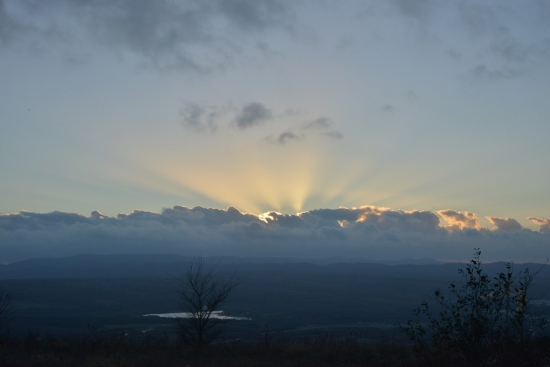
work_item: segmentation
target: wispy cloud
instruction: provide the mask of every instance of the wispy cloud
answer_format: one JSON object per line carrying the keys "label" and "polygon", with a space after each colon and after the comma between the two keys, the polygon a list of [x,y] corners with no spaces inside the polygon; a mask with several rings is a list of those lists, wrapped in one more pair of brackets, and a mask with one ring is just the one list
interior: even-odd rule
{"label": "wispy cloud", "polygon": [[335,139],[342,139],[343,135],[341,132],[337,131],[332,128],[334,124],[332,120],[326,117],[321,117],[314,120],[303,124],[302,129],[301,127],[302,132],[311,131],[316,132],[322,135]]}
{"label": "wispy cloud", "polygon": [[386,113],[390,114],[395,112],[395,107],[393,105],[385,104],[387,105],[382,106],[381,110]]}
{"label": "wispy cloud", "polygon": [[470,70],[470,75],[475,79],[491,80],[506,79],[511,79],[521,75],[523,73],[518,70],[508,69],[504,70],[498,69],[492,70],[488,68],[485,64],[481,64]]}
{"label": "wispy cloud", "polygon": [[[484,81],[516,78],[527,74],[534,65],[547,63],[550,49],[544,30],[548,27],[548,18],[541,14],[548,14],[548,8],[540,0],[527,1],[519,5],[511,0],[495,2],[482,2],[471,0],[452,2],[441,2],[429,0],[410,1],[404,0],[392,0],[387,2],[392,14],[396,14],[413,25],[424,38],[441,41],[441,33],[436,30],[443,18],[452,23],[454,36],[468,38],[467,46],[470,50],[466,50],[457,43],[448,54],[460,62],[471,62],[474,66],[469,66],[469,77]],[[461,56],[475,49],[475,56],[468,60]],[[528,34],[537,34],[541,37],[525,36]]]}
{"label": "wispy cloud", "polygon": [[389,3],[400,13],[404,16],[415,20],[420,22],[424,22],[428,21],[431,17],[438,9],[442,7],[442,4],[436,1],[430,0],[418,0],[414,1],[402,0],[390,0]]}
{"label": "wispy cloud", "polygon": [[187,102],[180,110],[180,115],[182,118],[182,123],[184,127],[194,132],[214,132],[218,127],[218,120],[227,112],[227,108],[189,102]]}
{"label": "wispy cloud", "polygon": [[342,133],[332,128],[334,124],[332,120],[326,117],[321,117],[314,120],[303,123],[299,129],[285,131],[276,136],[270,135],[264,138],[266,141],[283,145],[291,141],[300,141],[306,139],[310,134],[319,135],[338,140],[344,137]]}
{"label": "wispy cloud", "polygon": [[298,135],[291,131],[286,131],[279,134],[279,135],[275,137],[272,135],[266,136],[265,140],[269,142],[283,145],[289,142],[289,141],[298,140],[298,141],[304,139],[304,135]]}
{"label": "wispy cloud", "polygon": [[322,117],[315,120],[303,124],[302,130],[325,130],[331,127],[332,123],[331,119],[324,117]]}

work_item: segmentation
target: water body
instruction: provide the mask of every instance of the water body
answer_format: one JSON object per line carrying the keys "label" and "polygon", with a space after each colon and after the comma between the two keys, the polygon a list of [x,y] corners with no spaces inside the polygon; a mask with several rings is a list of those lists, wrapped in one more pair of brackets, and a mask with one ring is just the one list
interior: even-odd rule
{"label": "water body", "polygon": [[[173,313],[151,314],[147,314],[142,316],[154,316],[166,318],[190,318],[194,316],[190,313],[182,312],[184,313]],[[230,316],[223,315],[223,311],[215,311],[209,316],[214,319],[229,320],[251,320],[251,318]]]}

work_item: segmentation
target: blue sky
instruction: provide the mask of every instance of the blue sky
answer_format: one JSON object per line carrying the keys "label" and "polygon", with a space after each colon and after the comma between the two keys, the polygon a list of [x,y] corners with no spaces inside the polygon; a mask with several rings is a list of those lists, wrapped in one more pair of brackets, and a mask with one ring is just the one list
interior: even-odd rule
{"label": "blue sky", "polygon": [[[24,231],[5,224],[24,211],[31,213],[73,213],[92,220],[93,210],[111,218],[136,211],[159,213],[177,206],[224,209],[231,207],[257,216],[272,211],[292,216],[322,208],[383,207],[389,213],[429,212],[439,218],[438,229],[454,225],[456,230],[538,233],[549,247],[547,232],[550,204],[548,159],[550,151],[550,3],[541,0],[513,1],[285,1],[266,0],[148,1],[0,0],[0,214],[0,245],[13,240],[11,231]],[[524,258],[546,258],[550,251],[523,249]],[[473,214],[478,219],[472,226],[457,225],[456,218]],[[81,251],[77,249],[51,253],[60,255]]]}

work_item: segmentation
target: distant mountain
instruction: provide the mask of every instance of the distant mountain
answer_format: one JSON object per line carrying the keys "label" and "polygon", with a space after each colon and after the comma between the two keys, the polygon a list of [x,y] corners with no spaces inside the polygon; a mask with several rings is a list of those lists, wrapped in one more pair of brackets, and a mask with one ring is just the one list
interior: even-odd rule
{"label": "distant mountain", "polygon": [[409,258],[393,261],[391,260],[384,261],[380,261],[380,264],[381,263],[389,265],[439,265],[444,263],[430,258],[413,259]]}
{"label": "distant mountain", "polygon": [[[163,278],[172,277],[178,274],[185,263],[192,261],[194,257],[170,254],[138,254],[97,255],[84,254],[61,258],[40,258],[21,261],[5,265],[0,265],[0,279],[78,278]],[[366,259],[356,259],[335,257],[321,259],[317,259],[232,257],[218,257],[204,257],[207,262],[225,265],[232,269],[236,267],[246,272],[258,269],[273,269],[284,272],[310,273],[323,272],[329,270],[341,274],[371,275],[389,277],[400,277],[435,276],[454,277],[464,264],[444,263],[431,259],[405,259],[397,261],[377,261]],[[485,264],[488,274],[504,270],[504,263]],[[538,268],[541,264],[523,264],[533,269]]]}
{"label": "distant mountain", "polygon": [[[405,265],[409,264],[420,265],[428,265],[443,264],[443,262],[428,258],[417,259],[413,259],[409,258],[398,260],[377,260],[365,258],[356,258],[340,257],[334,256],[330,257],[318,259],[314,259],[300,260],[302,262],[306,261],[314,264],[325,265],[337,263],[365,263],[374,264],[397,265]],[[296,262],[294,261],[285,261],[288,262]]]}

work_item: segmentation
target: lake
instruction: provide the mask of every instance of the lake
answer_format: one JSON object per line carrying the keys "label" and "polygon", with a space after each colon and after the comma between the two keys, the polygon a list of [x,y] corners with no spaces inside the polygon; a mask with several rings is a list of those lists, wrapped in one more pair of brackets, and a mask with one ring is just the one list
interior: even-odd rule
{"label": "lake", "polygon": [[[173,313],[151,314],[147,314],[142,316],[154,316],[166,318],[188,318],[193,317],[191,313],[182,312],[184,313],[179,312],[181,313]],[[244,317],[240,317],[223,315],[223,311],[213,311],[210,317],[215,319],[228,320],[251,320],[250,318]]]}

